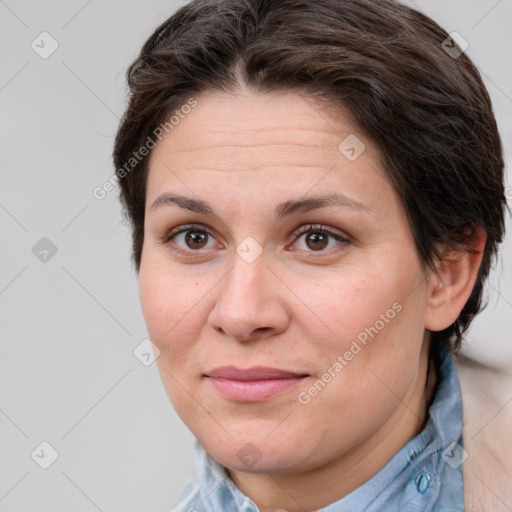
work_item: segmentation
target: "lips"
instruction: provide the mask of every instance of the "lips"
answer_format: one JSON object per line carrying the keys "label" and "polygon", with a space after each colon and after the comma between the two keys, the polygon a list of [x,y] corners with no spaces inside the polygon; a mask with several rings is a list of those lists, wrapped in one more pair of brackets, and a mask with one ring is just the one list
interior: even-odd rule
{"label": "lips", "polygon": [[273,379],[283,379],[301,377],[305,375],[297,373],[269,367],[254,367],[244,370],[231,366],[215,368],[206,374],[208,377],[219,378],[242,381],[249,381]]}
{"label": "lips", "polygon": [[308,377],[308,375],[282,369],[267,367],[254,367],[246,369],[241,369],[231,366],[225,366],[216,368],[206,373],[205,376],[209,382],[213,385],[214,389],[226,398],[230,400],[241,402],[257,402],[267,400],[274,396],[294,387]]}

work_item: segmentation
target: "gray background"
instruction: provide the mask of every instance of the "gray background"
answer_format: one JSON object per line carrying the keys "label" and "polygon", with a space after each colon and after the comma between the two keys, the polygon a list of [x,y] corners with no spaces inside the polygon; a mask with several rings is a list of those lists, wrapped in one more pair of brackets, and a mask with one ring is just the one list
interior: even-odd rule
{"label": "gray background", "polygon": [[[132,352],[147,335],[139,304],[137,279],[130,262],[130,232],[122,218],[116,189],[100,202],[91,193],[112,175],[111,153],[114,135],[125,104],[124,72],[152,31],[186,1],[73,1],[0,0],[0,27],[2,70],[0,77],[1,149],[0,225],[2,242],[0,273],[0,316],[2,339],[0,346],[0,511],[18,512],[169,511],[193,474],[192,437],[170,405],[155,365],[145,366]],[[415,5],[438,21],[448,32],[457,31],[470,43],[467,52],[479,67],[491,95],[508,157],[511,162],[512,103],[511,0],[436,1],[416,0]],[[512,312],[512,238],[509,231],[499,262],[489,284],[490,304],[469,333],[467,353],[485,363],[512,368],[511,318]],[[38,36],[45,30],[59,44],[56,51],[45,60],[30,46],[34,40],[40,51],[48,51],[51,41]],[[51,460],[51,450],[39,444],[46,440],[59,454],[48,470],[40,467]],[[39,242],[46,236],[58,250],[53,256],[47,241]],[[507,197],[512,198],[512,180],[509,172]]]}

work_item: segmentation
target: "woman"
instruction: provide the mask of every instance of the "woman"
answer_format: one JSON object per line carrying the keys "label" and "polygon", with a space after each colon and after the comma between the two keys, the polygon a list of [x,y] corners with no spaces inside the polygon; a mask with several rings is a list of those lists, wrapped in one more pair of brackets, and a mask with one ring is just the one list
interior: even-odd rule
{"label": "woman", "polygon": [[490,510],[509,505],[507,456],[487,457],[487,444],[474,442],[463,433],[474,398],[459,388],[456,353],[465,332],[480,309],[483,286],[504,230],[503,161],[501,143],[489,97],[477,71],[455,40],[427,16],[390,0],[198,0],[187,4],[154,32],[129,70],[130,101],[116,138],[114,157],[124,205],[133,228],[133,257],[139,276],[142,307],[165,388],[178,414],[196,437],[197,484],[187,490],[176,510],[310,511]]}

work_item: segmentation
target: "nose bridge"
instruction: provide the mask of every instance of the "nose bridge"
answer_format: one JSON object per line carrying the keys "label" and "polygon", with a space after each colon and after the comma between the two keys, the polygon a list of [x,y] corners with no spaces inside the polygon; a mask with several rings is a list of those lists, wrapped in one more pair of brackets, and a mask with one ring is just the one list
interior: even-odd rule
{"label": "nose bridge", "polygon": [[222,298],[225,302],[237,304],[246,304],[255,307],[259,307],[259,303],[265,300],[263,296],[265,293],[265,284],[268,280],[268,271],[264,258],[260,256],[253,261],[248,262],[237,253],[233,259],[231,271],[229,272],[222,288]]}
{"label": "nose bridge", "polygon": [[268,270],[265,258],[261,255],[251,262],[246,261],[241,255],[235,254],[232,263],[232,267],[220,284],[216,298],[216,302],[210,315],[209,322],[211,327],[241,341],[252,339],[255,335],[255,330],[259,333],[268,332],[279,332],[287,327],[287,314],[278,295],[277,288],[271,284],[269,280],[273,274]]}

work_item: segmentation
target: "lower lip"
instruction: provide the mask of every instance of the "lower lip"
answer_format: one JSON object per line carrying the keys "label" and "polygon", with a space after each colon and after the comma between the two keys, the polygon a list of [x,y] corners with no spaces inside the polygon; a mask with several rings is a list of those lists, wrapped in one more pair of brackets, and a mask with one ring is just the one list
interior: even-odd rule
{"label": "lower lip", "polygon": [[305,377],[274,379],[269,379],[250,381],[241,381],[222,378],[216,378],[208,377],[208,379],[219,393],[229,399],[242,402],[256,402],[266,400],[286,390],[288,390],[304,380]]}

